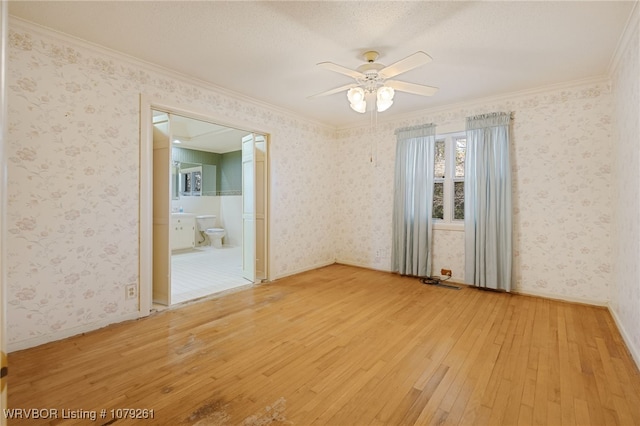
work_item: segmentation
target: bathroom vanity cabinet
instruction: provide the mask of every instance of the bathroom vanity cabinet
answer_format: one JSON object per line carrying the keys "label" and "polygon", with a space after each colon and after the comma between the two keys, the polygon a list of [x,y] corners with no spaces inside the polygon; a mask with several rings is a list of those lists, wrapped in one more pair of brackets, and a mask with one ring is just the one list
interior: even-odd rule
{"label": "bathroom vanity cabinet", "polygon": [[175,250],[193,248],[195,245],[195,216],[186,214],[180,215],[173,214],[171,220],[171,249]]}

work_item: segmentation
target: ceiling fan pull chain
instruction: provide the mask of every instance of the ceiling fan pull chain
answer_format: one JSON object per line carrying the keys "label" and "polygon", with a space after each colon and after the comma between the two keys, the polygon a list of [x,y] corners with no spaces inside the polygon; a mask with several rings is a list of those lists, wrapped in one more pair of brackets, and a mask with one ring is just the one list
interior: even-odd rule
{"label": "ceiling fan pull chain", "polygon": [[370,116],[370,126],[369,130],[370,136],[370,162],[373,163],[373,140],[374,136],[373,127],[373,116],[375,108],[373,108],[369,111],[371,111]]}

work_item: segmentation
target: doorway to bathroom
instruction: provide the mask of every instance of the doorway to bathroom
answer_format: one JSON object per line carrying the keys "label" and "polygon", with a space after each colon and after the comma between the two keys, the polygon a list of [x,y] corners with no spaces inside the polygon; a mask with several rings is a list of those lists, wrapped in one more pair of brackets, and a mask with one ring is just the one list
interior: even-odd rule
{"label": "doorway to bathroom", "polygon": [[235,288],[249,285],[266,278],[266,205],[267,199],[266,136],[159,109],[152,109],[153,155],[153,303],[166,306],[173,305]]}

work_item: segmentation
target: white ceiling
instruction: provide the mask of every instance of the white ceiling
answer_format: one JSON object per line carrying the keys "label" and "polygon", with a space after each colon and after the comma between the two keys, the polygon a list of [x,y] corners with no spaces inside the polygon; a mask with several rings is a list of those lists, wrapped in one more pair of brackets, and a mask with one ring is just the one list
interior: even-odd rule
{"label": "white ceiling", "polygon": [[433,57],[432,63],[400,75],[395,79],[440,87],[440,91],[431,98],[397,92],[394,105],[385,113],[385,118],[427,108],[606,74],[619,40],[635,2],[552,1],[470,2],[457,1],[365,2],[348,1],[308,2],[134,1],[90,1],[64,2],[10,1],[9,14],[101,45],[286,109],[306,117],[337,127],[368,123],[370,118],[350,110],[344,92],[309,101],[308,96],[352,82],[351,78],[316,67],[317,62],[330,61],[353,69],[362,63],[361,53],[372,49],[380,52],[379,62],[388,65],[419,50],[425,51]]}

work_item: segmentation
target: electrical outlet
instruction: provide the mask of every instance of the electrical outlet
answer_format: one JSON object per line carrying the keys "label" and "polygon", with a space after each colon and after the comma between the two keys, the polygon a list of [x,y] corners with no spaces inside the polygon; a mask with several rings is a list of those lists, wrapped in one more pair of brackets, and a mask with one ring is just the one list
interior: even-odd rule
{"label": "electrical outlet", "polygon": [[125,292],[126,290],[125,299],[133,299],[137,297],[137,288],[136,284],[130,284],[126,286],[125,287]]}
{"label": "electrical outlet", "polygon": [[384,249],[380,249],[376,250],[376,258],[383,258],[388,257],[390,256],[388,247]]}
{"label": "electrical outlet", "polygon": [[450,277],[452,276],[452,271],[448,269],[441,269],[441,275],[442,275]]}

